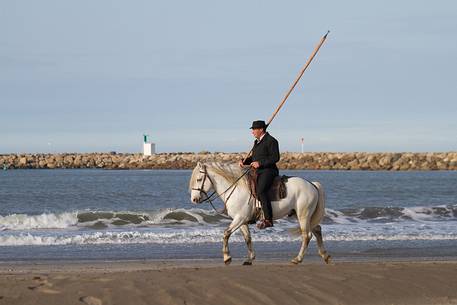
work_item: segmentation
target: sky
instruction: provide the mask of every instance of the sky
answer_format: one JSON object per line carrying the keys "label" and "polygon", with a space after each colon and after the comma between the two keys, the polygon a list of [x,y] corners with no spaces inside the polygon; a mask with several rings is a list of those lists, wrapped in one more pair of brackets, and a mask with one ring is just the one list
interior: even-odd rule
{"label": "sky", "polygon": [[330,29],[328,39],[269,128],[269,132],[278,139],[281,151],[301,151],[300,138],[304,138],[304,151],[360,151],[375,152],[398,151],[457,151],[457,1],[352,1],[200,1],[40,0],[0,0],[0,153],[95,152],[105,151],[141,152],[144,132],[156,143],[157,152],[249,151],[253,140],[249,128],[253,120],[268,120],[320,39]]}

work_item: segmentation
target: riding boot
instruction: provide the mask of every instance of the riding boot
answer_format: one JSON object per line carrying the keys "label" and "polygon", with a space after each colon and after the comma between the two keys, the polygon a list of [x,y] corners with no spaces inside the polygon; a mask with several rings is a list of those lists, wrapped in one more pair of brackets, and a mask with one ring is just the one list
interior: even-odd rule
{"label": "riding boot", "polygon": [[261,203],[263,212],[264,212],[265,220],[268,220],[271,225],[273,224],[272,209],[270,200],[268,196],[268,192],[273,182],[276,175],[276,172],[272,170],[266,169],[258,173],[257,184],[257,197]]}

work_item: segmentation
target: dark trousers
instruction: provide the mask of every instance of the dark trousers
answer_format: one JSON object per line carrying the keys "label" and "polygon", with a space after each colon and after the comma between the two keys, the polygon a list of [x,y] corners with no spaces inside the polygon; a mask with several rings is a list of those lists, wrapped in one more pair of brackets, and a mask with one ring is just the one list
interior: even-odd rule
{"label": "dark trousers", "polygon": [[271,203],[268,197],[268,192],[275,178],[278,174],[277,170],[271,169],[264,169],[257,173],[257,182],[256,186],[257,196],[262,205],[262,209],[264,213],[265,219],[272,221],[272,210]]}

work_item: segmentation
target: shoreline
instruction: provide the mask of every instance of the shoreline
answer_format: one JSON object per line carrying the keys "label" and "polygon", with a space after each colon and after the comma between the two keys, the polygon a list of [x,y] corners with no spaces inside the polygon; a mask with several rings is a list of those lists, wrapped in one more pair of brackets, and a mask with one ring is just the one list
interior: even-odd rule
{"label": "shoreline", "polygon": [[[171,153],[161,153],[150,156],[144,156],[140,154],[112,153],[71,153],[49,154],[0,154],[0,169],[75,169],[81,168],[118,169],[193,169],[198,162],[223,162],[236,163],[245,156],[245,153],[226,153],[218,152],[212,153],[208,152],[194,153],[183,152]],[[423,171],[434,170],[457,170],[457,152],[440,152],[420,153],[406,152],[400,153],[380,152],[376,153],[356,152],[352,153],[332,152],[310,152],[304,153],[282,152],[278,166],[280,170],[366,170],[377,171],[381,170],[394,171],[402,171],[419,170]]]}
{"label": "shoreline", "polygon": [[222,259],[205,258],[199,259],[171,259],[163,260],[159,259],[107,260],[94,261],[90,260],[66,261],[57,261],[19,262],[0,262],[0,277],[7,274],[46,273],[76,272],[81,273],[95,273],[100,272],[111,273],[135,271],[166,270],[184,269],[205,268],[247,268],[267,266],[288,266],[292,267],[311,266],[319,266],[325,268],[326,266],[347,265],[400,265],[404,264],[413,265],[434,265],[438,264],[442,265],[457,266],[457,257],[437,259],[399,258],[366,259],[362,260],[349,259],[331,260],[330,264],[325,264],[321,259],[309,260],[303,260],[303,262],[297,265],[290,263],[290,260],[266,259],[255,259],[251,266],[243,266],[244,257],[240,257],[232,260],[231,265],[225,265]]}
{"label": "shoreline", "polygon": [[221,257],[217,259],[213,258],[159,259],[119,259],[113,260],[109,259],[105,260],[76,260],[16,261],[0,262],[0,277],[7,274],[44,273],[76,272],[81,273],[103,272],[110,273],[133,271],[164,270],[187,268],[234,268],[239,267],[246,268],[275,265],[296,267],[305,266],[324,266],[347,265],[388,265],[393,264],[424,265],[443,264],[441,265],[457,266],[457,257],[436,257],[432,258],[408,257],[401,258],[397,257],[390,258],[386,257],[378,258],[373,257],[371,258],[365,257],[362,259],[348,258],[332,259],[329,264],[325,264],[320,257],[315,257],[311,259],[305,256],[303,262],[297,265],[290,263],[291,257],[277,258],[255,259],[252,265],[247,266],[242,265],[246,257],[239,257],[233,258],[230,265],[225,265]]}
{"label": "shoreline", "polygon": [[5,270],[0,265],[0,304],[98,304],[268,304],[457,304],[457,260],[442,262],[435,261],[383,262],[338,262],[327,265],[322,263],[308,262],[297,266],[286,263],[268,262],[256,262],[251,266],[232,265],[228,266],[215,265],[204,261],[179,263],[121,262],[84,265],[65,264],[61,265],[23,266],[14,270]]}
{"label": "shoreline", "polygon": [[[190,262],[194,261],[213,262],[217,265],[222,265],[222,236],[221,241],[211,243],[183,245],[179,244],[166,245],[162,244],[112,244],[90,245],[67,245],[45,246],[34,245],[22,246],[6,246],[0,247],[0,269],[4,266],[19,266],[25,264],[33,265],[60,264],[86,263],[119,262]],[[367,241],[327,241],[324,235],[325,245],[334,262],[345,262],[414,261],[457,261],[457,246],[454,240]],[[254,241],[254,248],[257,257],[256,262],[268,262],[287,263],[297,254],[301,241],[285,242],[258,242]],[[235,264],[241,264],[245,257],[247,249],[245,243],[232,241],[229,247]],[[323,262],[317,251],[316,242],[312,241],[303,262]]]}

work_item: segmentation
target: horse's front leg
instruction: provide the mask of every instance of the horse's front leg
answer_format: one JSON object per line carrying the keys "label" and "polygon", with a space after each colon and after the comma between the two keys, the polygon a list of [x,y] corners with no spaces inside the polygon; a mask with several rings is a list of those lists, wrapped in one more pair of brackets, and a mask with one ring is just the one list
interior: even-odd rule
{"label": "horse's front leg", "polygon": [[255,253],[252,246],[252,241],[249,228],[247,224],[243,224],[240,228],[241,231],[245,239],[248,250],[248,254],[247,258],[243,263],[243,265],[252,265],[252,262],[255,258]]}
{"label": "horse's front leg", "polygon": [[231,258],[229,250],[228,241],[232,233],[233,233],[244,223],[241,219],[237,218],[235,218],[224,232],[223,243],[223,253],[224,263],[227,265],[231,263]]}

